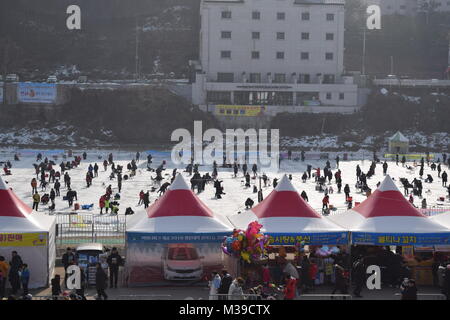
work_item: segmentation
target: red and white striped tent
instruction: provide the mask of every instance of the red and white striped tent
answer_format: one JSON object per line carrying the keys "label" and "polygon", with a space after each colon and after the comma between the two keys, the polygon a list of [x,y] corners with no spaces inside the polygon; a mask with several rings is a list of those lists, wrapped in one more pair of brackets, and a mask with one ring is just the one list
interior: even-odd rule
{"label": "red and white striped tent", "polygon": [[[340,225],[352,232],[352,240],[354,243],[369,244],[404,245],[421,244],[433,244],[434,241],[449,241],[444,239],[446,234],[450,235],[450,229],[432,220],[423,214],[408,201],[399,190],[388,174],[377,190],[376,190],[365,200],[350,210],[340,214],[331,215],[330,219]],[[387,242],[384,236],[388,236],[387,240],[395,240]],[[381,239],[373,240],[377,237],[381,237]],[[417,239],[418,235],[422,240]]]}
{"label": "red and white striped tent", "polygon": [[[340,242],[347,241],[347,230],[336,224],[325,217],[317,213],[297,192],[286,175],[284,175],[275,189],[260,203],[250,210],[241,214],[230,216],[229,219],[236,228],[245,229],[251,221],[257,221],[263,225],[261,231],[273,236],[278,235],[282,236],[297,235],[312,235],[327,234],[331,235]],[[326,237],[322,237],[322,241],[330,243],[331,239],[325,241]],[[311,243],[312,244],[328,244],[326,243]]]}
{"label": "red and white striped tent", "polygon": [[232,232],[232,226],[227,223],[227,221],[222,221],[215,217],[212,212],[193,192],[186,183],[181,174],[178,174],[173,182],[164,195],[151,205],[147,210],[143,210],[134,215],[130,216],[127,222],[127,233],[206,233],[210,234],[215,233],[222,233],[227,234]]}
{"label": "red and white striped tent", "polygon": [[55,238],[55,218],[47,215],[43,213],[34,211],[21,200],[16,195],[5,183],[0,176],[0,255],[5,257],[6,262],[11,258],[11,251],[17,251],[24,263],[28,264],[30,271],[30,278],[29,287],[32,288],[44,287],[48,285],[49,280],[53,273],[56,255]]}

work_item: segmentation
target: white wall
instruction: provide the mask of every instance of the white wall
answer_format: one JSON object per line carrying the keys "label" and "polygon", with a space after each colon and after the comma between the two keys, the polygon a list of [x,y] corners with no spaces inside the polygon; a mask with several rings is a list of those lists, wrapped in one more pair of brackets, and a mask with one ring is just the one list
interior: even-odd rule
{"label": "white wall", "polygon": [[[288,80],[292,72],[311,74],[312,81],[317,73],[328,74],[335,74],[337,79],[342,73],[343,68],[344,10],[343,5],[294,5],[294,0],[246,0],[242,2],[221,2],[217,3],[203,2],[201,6],[201,49],[200,58],[203,69],[211,80],[216,81],[217,72],[235,72],[235,81],[240,82],[242,72],[251,73],[261,73],[263,83],[268,72],[275,73],[286,73]],[[231,59],[222,59],[219,53],[223,50],[231,50]],[[222,10],[230,10],[232,14],[232,19],[221,19]],[[252,13],[255,9],[261,13],[261,20],[252,20]],[[310,12],[310,21],[301,21],[301,12]],[[252,31],[260,31],[261,40],[252,40],[251,35]],[[231,31],[231,39],[221,39],[221,31]],[[276,51],[285,51],[285,60],[276,59]],[[309,52],[309,60],[300,60],[301,51]],[[335,13],[335,21],[326,21],[326,13]],[[276,32],[285,32],[285,40],[276,40]],[[310,32],[310,40],[301,40],[301,32]],[[260,59],[251,59],[251,51],[260,51]],[[332,61],[325,60],[325,52],[333,52],[334,57]],[[327,32],[334,33],[334,40],[324,40]],[[277,12],[285,12],[285,20],[277,20]]]}

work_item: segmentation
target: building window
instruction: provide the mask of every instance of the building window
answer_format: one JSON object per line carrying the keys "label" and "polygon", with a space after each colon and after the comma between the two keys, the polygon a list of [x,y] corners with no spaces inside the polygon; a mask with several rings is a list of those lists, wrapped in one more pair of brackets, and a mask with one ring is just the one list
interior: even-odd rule
{"label": "building window", "polygon": [[218,104],[231,104],[231,92],[223,91],[208,91],[207,94],[207,100],[209,103]]}
{"label": "building window", "polygon": [[260,32],[252,32],[252,39],[260,39]]}
{"label": "building window", "polygon": [[329,52],[328,51],[325,55],[325,59],[328,60],[333,60],[333,53]]}
{"label": "building window", "polygon": [[249,82],[252,83],[260,83],[261,81],[261,74],[259,73],[250,73],[250,75]]}
{"label": "building window", "polygon": [[344,100],[344,93],[339,93],[339,100]]}
{"label": "building window", "polygon": [[255,20],[260,20],[260,16],[261,16],[259,11],[253,11],[252,14],[252,19]]}
{"label": "building window", "polygon": [[310,83],[310,75],[308,74],[299,74],[299,82],[302,83]]}
{"label": "building window", "polygon": [[223,51],[221,51],[221,58],[226,59],[231,59],[231,51],[227,50]]}
{"label": "building window", "polygon": [[330,13],[329,13],[327,14],[326,15],[326,20],[329,21],[334,21],[334,14]]}
{"label": "building window", "polygon": [[235,104],[242,105],[293,105],[293,92],[285,92],[263,91],[235,91],[234,96]]}
{"label": "building window", "polygon": [[332,94],[328,92],[326,94],[326,98],[327,100],[331,100],[332,98]]}
{"label": "building window", "polygon": [[221,34],[221,38],[224,39],[231,39],[231,31],[222,31]]}
{"label": "building window", "polygon": [[303,12],[301,15],[301,20],[305,21],[309,21],[310,19],[310,13],[308,12]]}
{"label": "building window", "polygon": [[232,73],[220,73],[220,71],[217,75],[217,82],[234,82],[234,74]]}
{"label": "building window", "polygon": [[285,13],[283,12],[277,12],[277,20],[285,20]]}
{"label": "building window", "polygon": [[284,59],[284,52],[277,52],[276,54],[276,58],[279,59]]}
{"label": "building window", "polygon": [[326,40],[334,40],[334,33],[326,33]]}
{"label": "building window", "polygon": [[258,51],[252,51],[251,56],[252,59],[259,59],[260,57],[260,52]]}
{"label": "building window", "polygon": [[309,40],[309,35],[311,35],[307,32],[302,32],[301,35],[301,39],[304,40]]}
{"label": "building window", "polygon": [[277,40],[284,40],[285,38],[285,33],[283,32],[277,32],[276,36]]}
{"label": "building window", "polygon": [[309,52],[301,52],[301,60],[309,60]]}
{"label": "building window", "polygon": [[231,19],[232,15],[231,11],[222,11],[221,14],[221,18],[224,19]]}
{"label": "building window", "polygon": [[322,83],[327,84],[331,84],[335,83],[335,75],[333,74],[325,74],[323,78],[323,79]]}
{"label": "building window", "polygon": [[277,83],[285,83],[286,81],[286,75],[283,73],[275,73],[274,77],[274,81],[272,82]]}

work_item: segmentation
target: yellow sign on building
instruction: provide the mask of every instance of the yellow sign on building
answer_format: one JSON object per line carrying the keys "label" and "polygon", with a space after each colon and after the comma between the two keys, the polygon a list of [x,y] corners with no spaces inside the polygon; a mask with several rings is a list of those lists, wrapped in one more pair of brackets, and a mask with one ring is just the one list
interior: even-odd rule
{"label": "yellow sign on building", "polygon": [[266,107],[264,106],[257,106],[235,105],[216,105],[215,108],[215,113],[216,115],[227,116],[241,116],[252,117],[264,115],[265,110],[266,112]]}
{"label": "yellow sign on building", "polygon": [[47,245],[47,233],[0,233],[0,247],[24,247],[39,246],[43,246]]}

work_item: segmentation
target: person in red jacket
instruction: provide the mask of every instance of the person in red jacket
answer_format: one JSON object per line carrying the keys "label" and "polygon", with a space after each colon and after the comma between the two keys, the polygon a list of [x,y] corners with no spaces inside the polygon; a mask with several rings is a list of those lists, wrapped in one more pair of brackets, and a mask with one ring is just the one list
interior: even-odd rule
{"label": "person in red jacket", "polygon": [[311,263],[309,269],[309,277],[310,287],[313,288],[314,288],[315,282],[316,276],[317,278],[318,268],[317,263],[312,258]]}
{"label": "person in red jacket", "polygon": [[268,266],[269,265],[265,264],[262,269],[262,280],[264,285],[267,286],[269,285],[271,279],[270,275],[270,271]]}
{"label": "person in red jacket", "polygon": [[292,300],[295,298],[296,294],[296,287],[297,279],[294,278],[289,275],[286,275],[286,284],[284,290],[284,300]]}
{"label": "person in red jacket", "polygon": [[105,195],[102,195],[99,200],[99,204],[100,208],[101,209],[100,214],[102,214],[103,209],[105,206],[105,202],[106,198]]}
{"label": "person in red jacket", "polygon": [[139,200],[138,205],[140,205],[144,203],[144,198],[145,194],[143,190],[141,190],[139,194]]}

